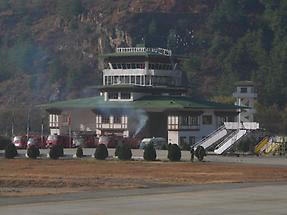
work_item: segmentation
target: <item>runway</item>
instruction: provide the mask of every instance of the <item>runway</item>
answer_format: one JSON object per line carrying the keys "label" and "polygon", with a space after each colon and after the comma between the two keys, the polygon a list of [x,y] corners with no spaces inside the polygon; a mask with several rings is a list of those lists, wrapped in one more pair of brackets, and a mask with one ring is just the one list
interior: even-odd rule
{"label": "runway", "polygon": [[146,189],[104,191],[92,193],[87,193],[69,194],[57,196],[32,197],[16,198],[0,198],[0,208],[1,214],[10,215],[18,214],[25,215],[37,215],[41,214],[45,215],[60,214],[79,215],[77,214],[93,215],[116,214],[120,215],[133,214],[137,214],[141,215],[148,214],[179,214],[183,215],[198,214],[211,214],[215,215],[224,214],[282,214],[286,214],[287,206],[287,184],[282,183],[276,184],[265,183],[261,184],[245,183],[247,184],[238,184],[221,184],[182,186],[158,187]]}

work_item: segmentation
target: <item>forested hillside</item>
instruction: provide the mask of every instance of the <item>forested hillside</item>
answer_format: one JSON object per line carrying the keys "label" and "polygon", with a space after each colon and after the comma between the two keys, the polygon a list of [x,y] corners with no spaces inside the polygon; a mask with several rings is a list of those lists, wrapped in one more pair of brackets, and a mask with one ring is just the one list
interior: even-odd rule
{"label": "forested hillside", "polygon": [[[24,131],[28,110],[33,109],[34,105],[52,101],[93,95],[88,86],[101,84],[100,59],[101,54],[112,51],[118,46],[132,46],[138,43],[144,43],[148,46],[169,48],[182,59],[181,68],[187,72],[190,82],[190,95],[218,101],[229,102],[235,82],[241,80],[253,80],[256,85],[258,93],[257,118],[269,131],[276,133],[285,133],[287,129],[287,36],[287,1],[283,0],[48,0],[0,0],[0,116],[1,122],[0,133],[9,133],[13,113],[17,121],[15,131]],[[36,128],[42,118],[40,112],[33,111],[32,120]]]}

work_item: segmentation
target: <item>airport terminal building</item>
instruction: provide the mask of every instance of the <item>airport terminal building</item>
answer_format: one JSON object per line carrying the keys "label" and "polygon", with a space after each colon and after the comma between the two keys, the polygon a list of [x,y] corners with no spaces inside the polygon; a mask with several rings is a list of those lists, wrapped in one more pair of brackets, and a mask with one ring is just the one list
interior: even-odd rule
{"label": "airport terminal building", "polygon": [[127,137],[134,137],[138,138],[151,137],[162,137],[166,138],[168,142],[177,144],[182,143],[193,144],[221,126],[225,122],[234,122],[240,111],[240,107],[235,105],[230,105],[200,100],[185,95],[187,90],[184,84],[186,79],[183,73],[178,67],[179,59],[172,55],[170,50],[159,48],[131,47],[129,48],[117,48],[116,52],[104,55],[103,84],[98,87],[100,92],[99,96],[69,100],[50,103],[43,106],[49,114],[49,125],[51,134],[67,134],[70,132],[86,132],[93,133],[97,135],[108,135],[112,134]]}

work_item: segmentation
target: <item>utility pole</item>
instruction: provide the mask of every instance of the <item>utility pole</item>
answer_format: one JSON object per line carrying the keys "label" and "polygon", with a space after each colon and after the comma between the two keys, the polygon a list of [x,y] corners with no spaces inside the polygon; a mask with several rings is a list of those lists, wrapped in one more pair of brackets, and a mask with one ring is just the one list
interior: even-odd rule
{"label": "utility pole", "polygon": [[27,126],[26,131],[27,141],[29,139],[30,127],[30,109],[32,108],[29,107],[27,115]]}

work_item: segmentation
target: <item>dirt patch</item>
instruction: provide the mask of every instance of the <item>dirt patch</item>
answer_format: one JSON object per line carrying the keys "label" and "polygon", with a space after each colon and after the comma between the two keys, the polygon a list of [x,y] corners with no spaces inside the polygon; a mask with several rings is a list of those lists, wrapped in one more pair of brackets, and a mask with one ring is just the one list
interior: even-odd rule
{"label": "dirt patch", "polygon": [[113,189],[124,188],[128,189],[155,186],[165,184],[186,184],[228,183],[241,182],[268,182],[287,181],[287,167],[269,167],[252,165],[230,164],[207,163],[171,162],[155,162],[133,161],[128,162],[112,161],[99,161],[94,159],[74,160],[37,160],[21,159],[9,160],[1,159],[0,164],[0,196],[12,196],[35,195],[65,193],[85,191],[94,191],[106,189]]}

